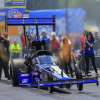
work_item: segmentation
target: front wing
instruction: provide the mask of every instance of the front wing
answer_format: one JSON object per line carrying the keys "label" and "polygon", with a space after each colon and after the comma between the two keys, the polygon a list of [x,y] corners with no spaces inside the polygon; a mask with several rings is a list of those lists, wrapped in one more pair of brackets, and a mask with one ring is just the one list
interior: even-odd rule
{"label": "front wing", "polygon": [[98,83],[98,78],[91,78],[87,79],[89,78],[86,78],[78,80],[76,79],[65,80],[61,80],[50,82],[42,82],[41,81],[40,86],[52,86],[65,85],[78,84],[92,83]]}

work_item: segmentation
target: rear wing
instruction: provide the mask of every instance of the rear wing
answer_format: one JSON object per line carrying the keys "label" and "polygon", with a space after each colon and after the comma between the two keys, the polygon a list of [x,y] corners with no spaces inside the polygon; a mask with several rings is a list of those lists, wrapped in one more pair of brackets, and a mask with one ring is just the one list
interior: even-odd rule
{"label": "rear wing", "polygon": [[23,26],[25,39],[26,47],[27,51],[27,55],[28,55],[28,51],[27,40],[27,35],[25,31],[25,25],[35,25],[36,26],[36,30],[37,42],[39,40],[38,33],[38,26],[41,25],[52,25],[53,27],[53,32],[55,32],[55,15],[52,16],[52,18],[8,18],[6,14],[5,19],[5,29],[6,33],[8,30],[8,26]]}
{"label": "rear wing", "polygon": [[40,25],[53,25],[53,30],[55,33],[55,15],[52,16],[52,18],[7,18],[7,14],[5,17],[5,29],[6,33],[8,30],[8,26],[19,26],[32,25],[37,25],[35,26]]}

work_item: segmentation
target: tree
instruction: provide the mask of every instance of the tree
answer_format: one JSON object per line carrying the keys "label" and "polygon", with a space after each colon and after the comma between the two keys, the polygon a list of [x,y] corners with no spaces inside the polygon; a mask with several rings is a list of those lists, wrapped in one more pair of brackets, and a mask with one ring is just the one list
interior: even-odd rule
{"label": "tree", "polygon": [[50,9],[54,9],[58,8],[59,2],[58,1],[60,0],[27,0],[27,5],[26,3],[27,7],[27,10],[37,10]]}
{"label": "tree", "polygon": [[96,0],[27,0],[27,5],[26,3],[27,9],[28,10],[36,10],[51,9],[66,8],[83,8],[86,12],[86,18],[91,20],[91,19],[95,20],[94,19],[98,21],[100,21],[100,18],[98,14],[100,13],[99,8],[100,10],[100,5],[99,0],[97,3]]}
{"label": "tree", "polygon": [[[91,19],[99,20],[98,19],[97,11],[98,13],[100,6],[97,10],[97,5],[95,0],[70,0],[68,4],[68,7],[71,8],[83,8],[86,12],[86,18]],[[100,5],[100,4],[99,3],[99,5]]]}

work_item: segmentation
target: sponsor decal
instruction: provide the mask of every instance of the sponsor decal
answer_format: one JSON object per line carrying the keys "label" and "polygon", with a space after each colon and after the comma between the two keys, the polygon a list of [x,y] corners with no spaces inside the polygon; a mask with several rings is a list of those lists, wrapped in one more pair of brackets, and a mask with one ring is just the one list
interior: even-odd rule
{"label": "sponsor decal", "polygon": [[21,18],[22,17],[22,13],[20,12],[16,9],[11,9],[13,10],[9,10],[8,13],[8,17],[11,18]]}
{"label": "sponsor decal", "polygon": [[22,83],[27,83],[28,81],[28,79],[24,79],[23,78]]}
{"label": "sponsor decal", "polygon": [[25,1],[27,0],[4,0],[5,6],[6,7],[16,7],[20,8],[21,7],[25,7]]}
{"label": "sponsor decal", "polygon": [[33,75],[37,75],[36,76],[40,74],[36,72],[33,72]]}
{"label": "sponsor decal", "polygon": [[21,74],[22,78],[24,76],[29,76],[29,74]]}
{"label": "sponsor decal", "polygon": [[12,2],[12,0],[5,0],[5,4],[6,3]]}
{"label": "sponsor decal", "polygon": [[42,79],[42,74],[40,74],[40,79]]}

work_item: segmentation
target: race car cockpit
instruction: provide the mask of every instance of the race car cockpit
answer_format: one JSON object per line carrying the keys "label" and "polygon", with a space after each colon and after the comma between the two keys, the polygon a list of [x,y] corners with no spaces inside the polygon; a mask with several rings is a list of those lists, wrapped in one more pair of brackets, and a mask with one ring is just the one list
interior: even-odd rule
{"label": "race car cockpit", "polygon": [[37,58],[39,62],[41,65],[44,64],[53,64],[54,63],[51,56],[49,55],[39,55]]}

